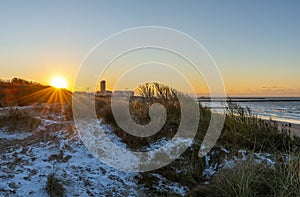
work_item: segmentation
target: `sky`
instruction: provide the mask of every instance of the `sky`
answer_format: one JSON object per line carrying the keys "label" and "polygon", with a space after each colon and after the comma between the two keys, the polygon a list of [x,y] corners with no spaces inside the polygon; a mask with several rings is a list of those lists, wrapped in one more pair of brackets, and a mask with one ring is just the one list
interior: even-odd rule
{"label": "sky", "polygon": [[[279,1],[274,0],[254,1],[223,0],[199,1],[154,0],[148,1],[113,1],[48,1],[42,0],[16,1],[0,0],[0,79],[6,79],[18,77],[39,82],[48,85],[53,77],[60,76],[66,79],[69,85],[69,89],[73,89],[74,82],[81,64],[89,52],[100,42],[113,34],[126,29],[142,26],[161,26],[176,29],[187,34],[195,39],[207,49],[218,66],[223,79],[227,94],[231,96],[300,96],[300,21],[300,1],[295,0]],[[205,89],[196,91],[200,94],[206,94]],[[108,88],[113,88],[107,78]]]}

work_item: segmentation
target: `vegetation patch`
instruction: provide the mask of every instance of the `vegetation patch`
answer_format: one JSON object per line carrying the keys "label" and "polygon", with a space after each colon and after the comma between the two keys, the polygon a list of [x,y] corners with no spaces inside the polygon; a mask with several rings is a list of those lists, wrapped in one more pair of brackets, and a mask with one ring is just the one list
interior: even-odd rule
{"label": "vegetation patch", "polygon": [[40,119],[34,117],[30,112],[25,110],[21,110],[17,108],[11,107],[8,112],[8,113],[0,117],[0,124],[2,127],[7,126],[8,126],[9,131],[21,132],[22,131],[31,131],[35,129],[40,125],[41,121]]}
{"label": "vegetation patch", "polygon": [[208,185],[200,185],[187,194],[187,196],[220,196],[224,197],[237,196],[243,197],[262,196],[297,196],[300,192],[300,187],[299,166],[300,158],[298,157],[294,158],[294,160],[287,163],[278,163],[271,167],[263,163],[256,163],[254,153],[247,160],[239,162],[233,167],[220,170],[212,179]]}
{"label": "vegetation patch", "polygon": [[[279,188],[285,184],[287,188],[299,188],[296,176],[296,169],[290,172],[291,166],[286,163],[280,161],[279,157],[286,154],[297,159],[296,153],[300,151],[300,138],[291,136],[290,132],[286,129],[279,130],[276,124],[271,122],[260,119],[252,113],[249,108],[244,108],[228,100],[228,104],[226,110],[226,117],[223,130],[214,148],[208,153],[206,157],[199,158],[198,153],[210,122],[211,114],[212,113],[210,109],[199,104],[200,115],[199,126],[196,136],[191,147],[186,150],[180,157],[165,167],[149,172],[141,173],[138,177],[139,183],[144,185],[148,190],[149,195],[157,194],[162,195],[168,195],[167,191],[158,191],[155,185],[155,181],[158,175],[169,181],[174,182],[190,191],[186,193],[191,196],[234,196],[273,195],[281,194],[285,196],[292,196],[299,190],[295,189],[291,193],[287,193],[286,190],[275,190],[274,185]],[[177,92],[170,88],[157,84],[146,84],[138,88],[141,98],[131,98],[129,107],[131,115],[135,122],[142,125],[147,124],[150,120],[148,113],[150,106],[154,103],[160,103],[165,107],[168,116],[165,124],[161,131],[150,137],[144,138],[140,138],[132,136],[121,130],[115,122],[110,106],[110,97],[102,97],[100,101],[96,102],[98,107],[97,111],[99,116],[109,123],[113,125],[115,133],[133,150],[141,150],[161,138],[170,139],[176,134],[180,121],[180,115],[181,111],[180,104],[176,96]],[[272,167],[263,162],[259,163],[251,155],[247,155],[247,161],[242,160],[243,155],[240,150],[247,152],[258,153],[270,153],[277,158],[275,161],[276,165]],[[224,164],[225,160],[231,160],[238,163],[232,168],[225,168],[220,164]],[[205,171],[209,167],[213,167],[215,173],[208,177]],[[294,182],[290,183],[284,182],[293,178]],[[274,176],[279,178],[272,179]]]}
{"label": "vegetation patch", "polygon": [[47,194],[51,197],[63,197],[65,192],[65,191],[60,179],[58,179],[55,175],[55,173],[52,173],[48,175],[46,185],[46,190]]}

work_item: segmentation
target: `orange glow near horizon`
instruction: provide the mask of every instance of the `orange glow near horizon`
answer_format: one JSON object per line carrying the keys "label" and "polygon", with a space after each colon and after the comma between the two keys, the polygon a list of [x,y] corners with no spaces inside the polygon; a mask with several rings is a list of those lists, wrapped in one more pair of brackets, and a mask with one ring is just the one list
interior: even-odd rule
{"label": "orange glow near horizon", "polygon": [[[40,110],[41,115],[45,115],[45,114],[57,112],[57,110],[62,111],[60,112],[65,113],[67,109],[71,107],[72,105],[72,93],[66,90],[53,87],[48,87],[43,89],[24,96],[19,98],[18,101],[20,103],[37,103],[35,102],[41,103],[45,103],[44,107]],[[51,128],[54,129],[56,128]]]}

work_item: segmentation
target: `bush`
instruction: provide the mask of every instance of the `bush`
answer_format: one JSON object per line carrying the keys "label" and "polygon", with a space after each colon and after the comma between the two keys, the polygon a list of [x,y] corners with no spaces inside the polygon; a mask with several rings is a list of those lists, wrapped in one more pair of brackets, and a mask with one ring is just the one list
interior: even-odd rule
{"label": "bush", "polygon": [[[149,110],[151,105],[156,103],[160,103],[166,109],[167,115],[167,119],[162,129],[151,137],[145,138],[133,136],[129,134],[124,131],[116,124],[115,119],[112,112],[111,105],[111,97],[96,97],[95,101],[96,103],[96,112],[98,118],[103,118],[104,122],[111,124],[115,127],[115,132],[121,139],[125,143],[131,148],[135,150],[141,149],[158,140],[164,137],[168,138],[172,138],[176,134],[180,121],[180,115],[181,111],[179,102],[176,96],[176,91],[166,86],[156,83],[148,83],[137,88],[142,97],[131,97],[129,101],[129,110],[131,117],[137,124],[144,125],[148,124],[151,120],[149,114]],[[118,104],[123,105],[121,98]]]}
{"label": "bush", "polygon": [[148,99],[152,99],[156,98],[166,100],[176,100],[177,98],[176,94],[180,93],[174,89],[162,84],[155,82],[153,83],[146,83],[142,85],[137,88],[138,93],[143,97]]}

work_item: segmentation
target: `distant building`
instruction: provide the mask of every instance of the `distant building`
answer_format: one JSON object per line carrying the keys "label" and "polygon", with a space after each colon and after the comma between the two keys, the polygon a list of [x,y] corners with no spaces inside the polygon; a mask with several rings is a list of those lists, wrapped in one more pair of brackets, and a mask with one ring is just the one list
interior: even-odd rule
{"label": "distant building", "polygon": [[100,92],[99,90],[96,94],[96,96],[111,96],[112,95],[112,91],[110,91],[106,90],[106,81],[104,80],[103,79],[100,83]]}
{"label": "distant building", "polygon": [[112,92],[113,91],[106,90],[106,82],[107,81],[104,80],[100,81],[100,91],[98,91],[96,92],[96,96],[100,96],[98,97],[105,96],[110,96],[125,97],[129,97],[127,96],[131,97],[134,96],[134,91],[130,91],[126,90],[125,91],[121,90],[116,91]]}
{"label": "distant building", "polygon": [[113,96],[120,96],[118,97],[130,96],[128,97],[134,96],[134,91],[114,91],[113,94]]}
{"label": "distant building", "polygon": [[106,81],[104,80],[103,79],[100,83],[100,92],[102,93],[106,92]]}

